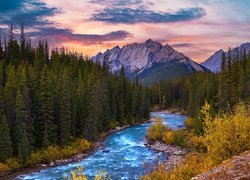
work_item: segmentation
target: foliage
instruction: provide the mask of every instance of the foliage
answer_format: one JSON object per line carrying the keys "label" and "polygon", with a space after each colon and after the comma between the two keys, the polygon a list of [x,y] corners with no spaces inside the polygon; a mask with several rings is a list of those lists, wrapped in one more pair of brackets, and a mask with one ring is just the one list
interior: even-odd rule
{"label": "foliage", "polygon": [[[66,176],[65,175],[64,179],[69,180],[88,180],[88,179],[83,173],[83,169],[80,165],[76,170],[72,170],[71,172],[71,176],[70,177]],[[95,176],[94,180],[110,180],[112,179],[108,176],[106,174],[104,171],[99,171],[99,173]]]}
{"label": "foliage", "polygon": [[155,122],[152,126],[148,128],[147,135],[148,139],[154,141],[158,140],[162,140],[163,136],[163,132],[167,129],[164,124],[163,125],[162,119],[158,118],[155,121]]}
{"label": "foliage", "polygon": [[10,158],[6,160],[5,164],[11,169],[16,169],[21,167],[19,160],[16,158]]}
{"label": "foliage", "polygon": [[210,109],[210,105],[206,103],[202,109],[202,114],[203,112],[205,121],[204,123],[204,133],[203,140],[208,152],[209,157],[215,162],[218,163],[231,157],[232,156],[237,155],[245,151],[250,149],[250,133],[249,135],[250,129],[250,118],[247,113],[247,109],[245,105],[241,102],[236,106],[235,106],[234,110],[226,113],[222,113],[217,116],[213,119],[209,113]]}
{"label": "foliage", "polygon": [[4,115],[1,119],[0,117],[0,161],[5,161],[7,159],[11,157],[12,153],[12,146],[10,138],[10,133],[9,128],[6,117]]}
{"label": "foliage", "polygon": [[175,146],[185,147],[186,145],[186,135],[185,131],[181,129],[176,131],[174,131],[170,129],[168,130],[166,130],[163,135],[163,142],[165,142],[166,144],[177,145]]}
{"label": "foliage", "polygon": [[186,137],[187,141],[186,143],[188,148],[189,148],[198,152],[204,153],[207,152],[207,149],[202,138],[191,132],[189,132]]}
{"label": "foliage", "polygon": [[193,129],[195,126],[195,122],[194,118],[188,117],[189,118],[185,119],[184,123],[187,128],[189,129]]}
{"label": "foliage", "polygon": [[9,170],[11,169],[6,165],[2,163],[0,163],[0,173],[5,172]]}
{"label": "foliage", "polygon": [[186,157],[184,162],[180,165],[174,168],[174,169],[170,171],[166,171],[164,165],[162,165],[159,167],[154,171],[141,178],[143,180],[150,180],[152,179],[163,180],[167,179],[172,180],[188,180],[195,176],[196,175],[208,170],[213,166],[213,163],[204,155],[195,153],[191,153],[193,154],[190,154]]}
{"label": "foliage", "polygon": [[51,146],[48,147],[48,148],[34,152],[32,152],[28,161],[28,164],[31,165],[42,163],[47,163],[56,160],[70,157],[75,154],[85,151],[90,148],[90,143],[87,141],[83,139],[76,139],[68,146],[63,147],[65,148],[60,148],[60,147],[55,145]]}

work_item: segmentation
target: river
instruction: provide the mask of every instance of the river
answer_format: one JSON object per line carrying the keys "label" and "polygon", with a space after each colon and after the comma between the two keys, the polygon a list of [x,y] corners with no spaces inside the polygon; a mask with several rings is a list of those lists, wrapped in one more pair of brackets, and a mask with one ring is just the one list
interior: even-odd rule
{"label": "river", "polygon": [[[112,179],[137,179],[151,170],[159,163],[164,162],[167,158],[165,154],[160,152],[157,152],[149,148],[145,144],[145,137],[148,127],[153,123],[148,123],[129,127],[125,129],[115,133],[107,137],[104,142],[104,146],[96,151],[86,158],[79,162],[40,170],[29,174],[21,175],[16,179],[31,180],[51,180],[64,179],[64,177],[70,174],[71,170],[73,170],[82,165],[85,176],[86,175],[90,179],[94,179],[94,177],[99,171],[103,171],[107,173]],[[150,115],[156,117],[160,117],[163,119],[163,123],[174,129],[177,129],[184,126],[184,121],[186,117],[182,115],[176,114],[170,114],[162,112],[154,112]]]}

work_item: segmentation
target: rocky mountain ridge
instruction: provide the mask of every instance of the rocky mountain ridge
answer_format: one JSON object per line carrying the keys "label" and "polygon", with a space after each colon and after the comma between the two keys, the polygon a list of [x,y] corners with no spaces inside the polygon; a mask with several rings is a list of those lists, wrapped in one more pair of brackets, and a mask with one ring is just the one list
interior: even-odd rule
{"label": "rocky mountain ridge", "polygon": [[[208,69],[213,72],[219,72],[221,69],[221,63],[222,53],[224,52],[226,57],[230,56],[229,55],[229,53],[221,49],[220,50],[216,52],[210,57],[205,61],[202,63],[200,64],[202,65]],[[245,52],[245,53],[249,53],[250,49],[250,43],[245,43],[243,44],[242,44],[238,47],[236,47],[231,50],[232,52],[232,58],[236,58],[238,52],[239,54],[239,55]]]}
{"label": "rocky mountain ridge", "polygon": [[150,39],[143,43],[135,43],[126,45],[121,48],[117,46],[111,49],[106,50],[104,53],[98,53],[96,56],[92,57],[92,61],[101,63],[103,65],[105,61],[109,66],[111,73],[118,73],[123,65],[126,76],[133,80],[137,77],[144,83],[159,82],[160,80],[164,80],[173,78],[193,72],[200,71],[207,71],[207,69],[197,63],[193,61],[188,57],[181,53],[177,51],[167,44],[163,45],[160,43]]}

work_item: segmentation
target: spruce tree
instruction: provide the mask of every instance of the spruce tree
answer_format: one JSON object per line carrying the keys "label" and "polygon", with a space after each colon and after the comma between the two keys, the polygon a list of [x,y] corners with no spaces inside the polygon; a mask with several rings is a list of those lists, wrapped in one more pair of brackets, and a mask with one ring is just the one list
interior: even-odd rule
{"label": "spruce tree", "polygon": [[45,128],[45,124],[47,124],[47,129],[49,142],[52,144],[56,142],[57,138],[56,139],[57,133],[57,128],[54,122],[54,111],[53,102],[52,85],[51,76],[50,78],[49,71],[47,65],[45,65],[42,72],[40,82],[39,80],[38,97],[38,115],[36,121],[36,125],[35,130],[36,134],[37,132],[36,139],[37,144],[41,143],[44,135]]}
{"label": "spruce tree", "polygon": [[226,84],[227,72],[226,59],[224,51],[222,54],[221,67],[221,73],[219,74],[218,81],[218,87],[219,85],[217,97],[219,105],[221,106],[219,107],[224,107],[226,106],[226,102],[227,98],[225,92],[226,94]]}
{"label": "spruce tree", "polygon": [[30,147],[30,146],[26,132],[26,129],[24,123],[21,123],[20,128],[20,142],[18,144],[18,157],[20,162],[23,166],[26,165],[26,164],[31,152]]}
{"label": "spruce tree", "polygon": [[0,60],[1,62],[4,58],[4,53],[3,49],[1,35],[0,38]]}
{"label": "spruce tree", "polygon": [[30,140],[29,142],[27,131],[31,130],[27,127],[30,127],[30,113],[25,104],[25,100],[23,94],[22,96],[22,92],[18,89],[16,99],[16,107],[15,112],[16,116],[15,127],[15,143],[16,151],[17,149],[19,154],[20,152],[22,156],[21,155],[22,158],[20,159],[23,164],[25,163],[30,153],[31,149]]}
{"label": "spruce tree", "polygon": [[60,122],[59,126],[60,134],[60,142],[63,146],[68,144],[71,134],[71,106],[72,108],[71,101],[71,86],[70,81],[69,79],[70,75],[66,69],[64,69],[61,82],[60,97]]}
{"label": "spruce tree", "polygon": [[4,161],[12,156],[12,151],[13,153],[12,146],[10,136],[10,132],[7,120],[5,116],[3,115],[0,119],[0,162],[4,162]]}
{"label": "spruce tree", "polygon": [[25,52],[25,45],[26,47],[25,42],[25,38],[24,29],[24,25],[22,22],[21,27],[20,42],[20,59],[21,61],[25,61],[26,60],[25,57],[26,53]]}

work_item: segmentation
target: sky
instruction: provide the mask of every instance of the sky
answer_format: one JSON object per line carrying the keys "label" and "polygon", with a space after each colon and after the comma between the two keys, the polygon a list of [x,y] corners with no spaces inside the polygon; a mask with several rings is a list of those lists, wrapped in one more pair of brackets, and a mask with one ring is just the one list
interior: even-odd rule
{"label": "sky", "polygon": [[70,50],[81,52],[86,55],[92,56],[115,46],[122,46],[127,44],[136,42],[141,43],[150,38],[163,44],[168,44],[197,62],[202,62],[214,53],[220,49],[228,49],[229,46],[234,47],[246,42],[250,42],[250,0],[0,0],[0,31],[2,36],[8,32],[7,29],[10,24],[13,24],[15,28],[19,28],[22,21],[26,28],[26,35],[35,40],[47,38],[50,43],[50,48],[61,47],[66,47]]}

